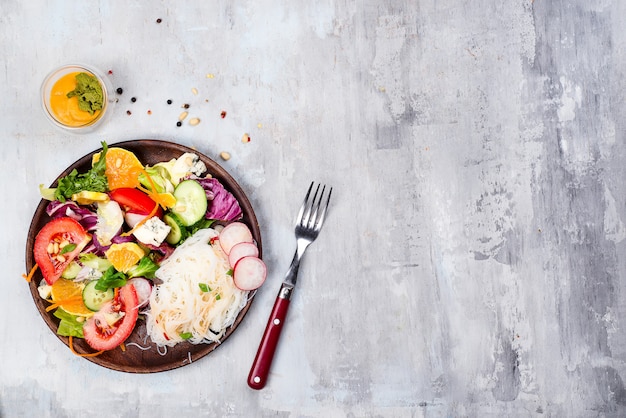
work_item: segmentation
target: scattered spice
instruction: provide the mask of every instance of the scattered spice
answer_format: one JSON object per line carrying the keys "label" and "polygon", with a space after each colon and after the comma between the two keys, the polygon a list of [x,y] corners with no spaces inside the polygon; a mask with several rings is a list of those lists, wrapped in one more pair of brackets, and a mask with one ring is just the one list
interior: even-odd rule
{"label": "scattered spice", "polygon": [[148,115],[151,115],[152,113],[151,109],[150,111],[149,109],[147,112]]}
{"label": "scattered spice", "polygon": [[123,93],[123,89],[120,87],[119,86],[116,90],[117,94],[121,94],[120,95]]}
{"label": "scattered spice", "polygon": [[220,157],[225,161],[228,161],[231,157],[230,153],[224,151],[220,153]]}
{"label": "scattered spice", "polygon": [[200,119],[198,118],[192,118],[191,120],[190,118],[189,124],[193,126],[195,126],[199,124],[200,123]]}
{"label": "scattered spice", "polygon": [[171,105],[172,104],[172,100],[170,99],[168,99],[167,102],[168,105]]}
{"label": "scattered spice", "polygon": [[241,141],[244,143],[247,143],[251,141],[251,139],[249,135],[250,134],[245,133],[244,134]]}
{"label": "scattered spice", "polygon": [[108,74],[111,75],[113,74],[113,71],[112,70],[108,70]]}
{"label": "scattered spice", "polygon": [[137,101],[136,97],[132,97],[131,100],[131,102],[135,103]]}
{"label": "scattered spice", "polygon": [[224,119],[226,117],[227,113],[227,112],[223,110],[222,112],[221,110],[221,118]]}
{"label": "scattered spice", "polygon": [[260,130],[263,126],[261,123],[258,123],[257,126]]}
{"label": "scattered spice", "polygon": [[188,112],[187,111],[183,111],[179,116],[179,121],[181,121],[185,119],[188,115]]}
{"label": "scattered spice", "polygon": [[212,79],[214,78],[214,74],[210,73],[208,73],[207,75],[206,73],[206,78]]}
{"label": "scattered spice", "polygon": [[176,124],[177,128],[178,127],[182,126],[182,122],[180,121],[179,120]]}
{"label": "scattered spice", "polygon": [[160,24],[162,21],[161,17],[160,19],[159,17],[156,21],[157,24]]}
{"label": "scattered spice", "polygon": [[129,110],[126,111],[127,115],[131,115],[133,113]]}
{"label": "scattered spice", "polygon": [[198,94],[198,90],[194,87],[195,88],[191,88],[193,89],[191,90],[194,95],[197,95]]}
{"label": "scattered spice", "polygon": [[186,103],[182,105],[182,108],[187,109],[191,106],[190,105]]}

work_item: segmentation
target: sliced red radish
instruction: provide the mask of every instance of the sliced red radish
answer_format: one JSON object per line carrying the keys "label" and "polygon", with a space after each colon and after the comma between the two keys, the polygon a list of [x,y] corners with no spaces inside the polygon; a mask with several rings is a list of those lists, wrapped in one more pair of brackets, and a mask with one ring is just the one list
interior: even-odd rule
{"label": "sliced red radish", "polygon": [[240,242],[232,247],[228,256],[229,263],[231,267],[234,267],[239,259],[248,256],[258,257],[259,255],[258,247],[254,243],[250,242]]}
{"label": "sliced red radish", "polygon": [[233,277],[235,286],[244,291],[254,290],[260,287],[265,282],[267,270],[265,263],[260,258],[252,256],[247,256],[240,259],[235,266],[233,270]]}
{"label": "sliced red radish", "polygon": [[148,280],[142,277],[137,277],[130,279],[127,283],[133,285],[135,289],[139,303],[138,307],[141,308],[147,305],[152,292],[152,283]]}
{"label": "sliced red radish", "polygon": [[222,248],[225,253],[229,255],[231,248],[237,244],[243,242],[253,242],[252,234],[250,230],[244,223],[238,222],[234,222],[227,225],[221,232],[219,236],[219,241]]}
{"label": "sliced red radish", "polygon": [[141,213],[130,211],[129,211],[124,214],[124,218],[127,225],[131,228],[133,228],[147,216],[148,214]]}

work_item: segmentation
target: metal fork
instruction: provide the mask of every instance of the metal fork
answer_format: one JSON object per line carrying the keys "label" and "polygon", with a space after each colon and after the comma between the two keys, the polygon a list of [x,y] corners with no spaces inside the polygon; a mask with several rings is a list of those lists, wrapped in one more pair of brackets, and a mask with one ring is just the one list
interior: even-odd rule
{"label": "metal fork", "polygon": [[323,224],[326,215],[333,187],[329,187],[328,193],[325,198],[326,185],[318,184],[312,197],[310,196],[316,182],[312,182],[307,192],[296,219],[295,234],[297,247],[292,261],[277,296],[248,377],[248,385],[254,389],[262,389],[266,384],[270,368],[286,316],[292,294],[296,284],[300,262],[307,248],[318,236]]}

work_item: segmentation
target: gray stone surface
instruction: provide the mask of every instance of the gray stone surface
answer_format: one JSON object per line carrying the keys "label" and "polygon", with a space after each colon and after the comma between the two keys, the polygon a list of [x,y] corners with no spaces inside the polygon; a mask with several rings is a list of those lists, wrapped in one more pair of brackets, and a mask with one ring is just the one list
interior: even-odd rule
{"label": "gray stone surface", "polygon": [[[624,301],[626,236],[625,171],[626,4],[618,1],[466,1],[182,2],[101,1],[80,3],[6,0],[0,3],[0,115],[0,196],[5,239],[0,246],[5,288],[0,294],[0,416],[288,416],[292,417],[541,416],[622,416],[626,414]],[[260,221],[270,275],[243,324],[223,346],[197,363],[166,373],[136,376],[110,371],[73,356],[44,325],[22,279],[26,233],[39,198],[38,184],[51,182],[66,166],[101,144],[140,138],[166,139],[191,146],[216,159],[225,150],[233,157],[223,164],[249,194]],[[334,185],[332,208],[322,234],[308,252],[268,386],[258,393],[244,383],[274,298],[293,252],[292,220],[311,179]],[[113,86],[125,88],[109,122],[94,134],[75,136],[53,130],[40,112],[39,87],[45,75],[57,65],[77,61],[108,69]],[[175,127],[182,103],[191,103],[191,115],[203,119],[200,125]],[[250,133],[251,143],[241,143],[242,134]]]}

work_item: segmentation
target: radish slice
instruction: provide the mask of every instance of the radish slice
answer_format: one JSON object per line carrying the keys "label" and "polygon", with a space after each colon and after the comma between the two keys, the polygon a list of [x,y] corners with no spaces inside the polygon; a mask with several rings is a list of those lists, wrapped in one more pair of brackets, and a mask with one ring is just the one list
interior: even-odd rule
{"label": "radish slice", "polygon": [[244,223],[238,222],[234,222],[227,225],[221,232],[219,236],[219,241],[222,248],[225,253],[229,255],[231,248],[237,244],[243,242],[248,242],[253,243],[253,238],[250,230]]}
{"label": "radish slice", "polygon": [[231,267],[234,267],[239,260],[244,257],[248,256],[259,257],[259,252],[257,247],[254,243],[248,242],[240,242],[232,247],[228,256],[229,263]]}
{"label": "radish slice", "polygon": [[235,266],[233,270],[233,277],[236,287],[245,291],[254,290],[260,287],[264,282],[266,278],[266,265],[259,257],[247,256],[240,259]]}
{"label": "radish slice", "polygon": [[130,211],[129,211],[124,214],[124,217],[125,221],[130,228],[133,228],[147,216],[148,214],[139,213]]}
{"label": "radish slice", "polygon": [[152,285],[150,281],[142,277],[136,277],[129,280],[126,284],[131,284],[134,286],[138,299],[138,308],[142,308],[148,304],[152,291]]}

